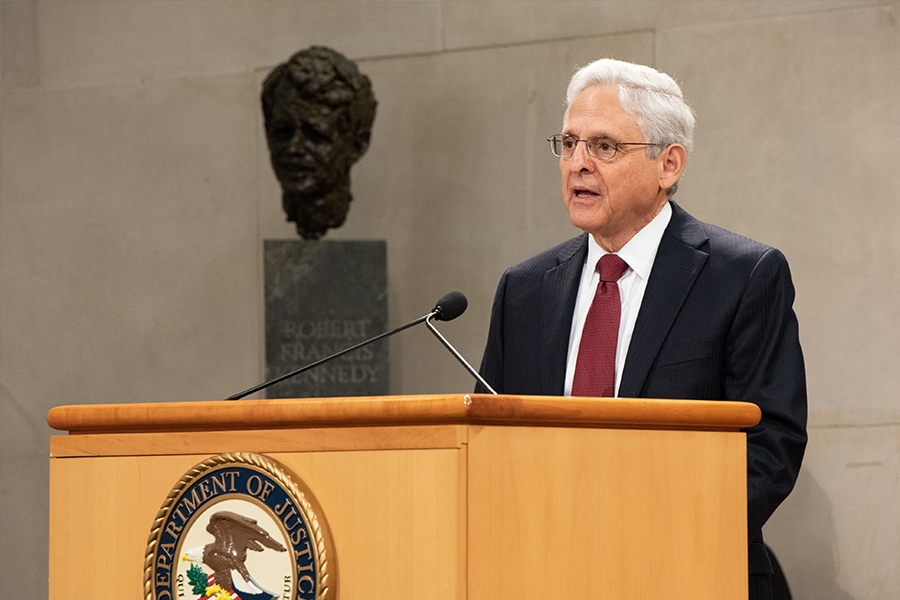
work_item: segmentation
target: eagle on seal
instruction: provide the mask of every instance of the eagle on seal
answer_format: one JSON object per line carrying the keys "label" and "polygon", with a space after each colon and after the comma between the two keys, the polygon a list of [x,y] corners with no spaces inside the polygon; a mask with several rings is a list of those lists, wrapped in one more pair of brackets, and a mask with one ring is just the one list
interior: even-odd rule
{"label": "eagle on seal", "polygon": [[[243,578],[265,593],[275,597],[279,596],[261,587],[252,577],[245,564],[248,549],[260,552],[266,547],[281,552],[287,551],[285,547],[270,536],[255,520],[230,511],[220,511],[211,515],[206,529],[216,540],[203,548],[202,561],[213,570],[215,582],[225,590],[234,590],[232,570],[237,571]],[[242,595],[246,597],[246,591]]]}

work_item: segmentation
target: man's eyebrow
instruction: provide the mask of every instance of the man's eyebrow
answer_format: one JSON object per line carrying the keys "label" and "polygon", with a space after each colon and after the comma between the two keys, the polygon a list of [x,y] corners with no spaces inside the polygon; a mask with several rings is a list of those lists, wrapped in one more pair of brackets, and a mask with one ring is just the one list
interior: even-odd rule
{"label": "man's eyebrow", "polygon": [[[592,134],[587,137],[587,139],[596,138],[603,138],[615,141],[616,139],[615,137],[606,132],[598,132]],[[571,130],[562,130],[561,135],[576,137],[577,138],[578,136],[574,134]]]}

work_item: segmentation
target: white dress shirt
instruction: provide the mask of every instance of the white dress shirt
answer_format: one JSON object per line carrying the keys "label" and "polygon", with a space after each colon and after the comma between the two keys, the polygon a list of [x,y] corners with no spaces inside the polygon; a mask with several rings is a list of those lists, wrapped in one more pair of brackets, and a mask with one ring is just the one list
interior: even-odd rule
{"label": "white dress shirt", "polygon": [[[629,267],[618,281],[619,292],[622,305],[616,355],[615,378],[615,392],[618,396],[622,372],[636,321],[649,277],[662,236],[671,218],[672,212],[671,205],[667,202],[658,215],[627,242],[616,254],[626,262]],[[596,265],[602,255],[608,254],[588,235],[588,254],[582,272],[569,338],[564,395],[571,396],[572,386],[582,332],[588,311],[592,303],[599,281]]]}

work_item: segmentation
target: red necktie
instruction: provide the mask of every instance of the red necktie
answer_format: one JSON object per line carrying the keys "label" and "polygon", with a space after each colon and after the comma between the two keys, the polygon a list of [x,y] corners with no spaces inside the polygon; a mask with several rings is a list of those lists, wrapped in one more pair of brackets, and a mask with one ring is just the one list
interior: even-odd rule
{"label": "red necktie", "polygon": [[616,352],[621,311],[621,302],[617,281],[629,267],[618,255],[606,254],[599,259],[597,266],[600,279],[593,301],[586,318],[579,348],[573,382],[572,396],[613,397],[615,388],[615,370]]}

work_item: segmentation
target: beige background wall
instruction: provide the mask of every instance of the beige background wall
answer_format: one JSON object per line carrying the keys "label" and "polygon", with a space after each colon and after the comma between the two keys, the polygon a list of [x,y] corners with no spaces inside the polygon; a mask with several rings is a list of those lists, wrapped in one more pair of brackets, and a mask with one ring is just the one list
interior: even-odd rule
{"label": "beige background wall", "polygon": [[[469,313],[440,329],[474,364],[480,360],[494,288],[504,268],[575,234],[560,201],[557,166],[542,140],[559,128],[565,84],[573,69],[603,55],[652,64],[677,78],[698,115],[696,149],[676,200],[695,215],[782,248],[792,265],[810,388],[810,447],[797,489],[765,529],[799,599],[894,599],[900,586],[900,173],[900,1],[386,1],[0,1],[0,578],[4,595],[46,597],[48,409],[59,404],[215,399],[243,389],[263,378],[262,240],[296,237],[280,210],[279,189],[269,166],[258,101],[260,82],[274,65],[313,43],[329,45],[353,58],[372,79],[379,105],[371,149],[353,171],[354,201],[347,224],[328,238],[388,240],[390,322],[397,325],[425,313],[443,293],[457,288],[470,298]],[[469,377],[424,329],[405,332],[391,343],[393,393],[463,391],[471,388]]]}

